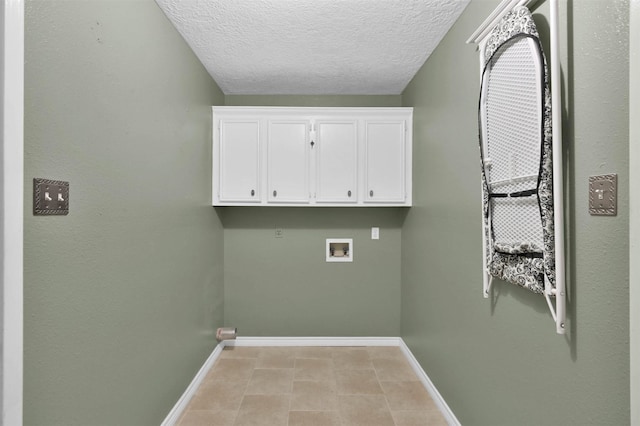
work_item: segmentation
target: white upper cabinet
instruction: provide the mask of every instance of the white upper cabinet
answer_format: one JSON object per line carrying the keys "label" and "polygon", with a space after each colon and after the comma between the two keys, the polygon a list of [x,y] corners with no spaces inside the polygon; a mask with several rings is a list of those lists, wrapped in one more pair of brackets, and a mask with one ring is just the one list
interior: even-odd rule
{"label": "white upper cabinet", "polygon": [[283,121],[275,120],[269,120],[267,174],[268,172],[268,201],[275,203],[308,203],[310,198],[309,189],[309,137],[310,127],[308,121],[292,120]]}
{"label": "white upper cabinet", "polygon": [[412,108],[321,108],[275,107],[213,107],[213,151],[212,198],[214,206],[377,206],[411,206],[412,178]]}
{"label": "white upper cabinet", "polygon": [[367,121],[365,138],[366,154],[365,178],[366,182],[365,202],[400,203],[405,202],[405,121],[397,121]]}
{"label": "white upper cabinet", "polygon": [[219,198],[221,202],[261,202],[260,179],[260,120],[220,120],[219,127],[220,140],[219,145],[219,179],[218,183],[219,191]]}
{"label": "white upper cabinet", "polygon": [[314,146],[316,157],[316,174],[317,178],[316,185],[316,202],[321,203],[331,202],[342,203],[357,203],[357,147],[358,143],[357,132],[357,121],[316,121],[315,130],[316,142]]}

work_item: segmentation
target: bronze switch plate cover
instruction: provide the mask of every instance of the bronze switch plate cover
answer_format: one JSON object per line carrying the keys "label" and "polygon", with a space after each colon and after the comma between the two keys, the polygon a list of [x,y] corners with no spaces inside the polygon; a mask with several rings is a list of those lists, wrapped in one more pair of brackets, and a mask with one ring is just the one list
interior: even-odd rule
{"label": "bronze switch plate cover", "polygon": [[63,181],[53,180],[38,178],[34,178],[34,190],[33,211],[34,215],[67,215],[69,212],[69,182]]}
{"label": "bronze switch plate cover", "polygon": [[593,176],[589,177],[589,214],[594,215],[617,216],[617,174],[609,174],[607,175]]}

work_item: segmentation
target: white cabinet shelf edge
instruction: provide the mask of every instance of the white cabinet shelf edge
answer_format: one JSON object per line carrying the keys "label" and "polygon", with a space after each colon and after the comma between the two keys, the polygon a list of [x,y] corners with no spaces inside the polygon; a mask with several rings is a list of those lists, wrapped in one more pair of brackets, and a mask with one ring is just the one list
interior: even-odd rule
{"label": "white cabinet shelf edge", "polygon": [[212,111],[213,121],[212,202],[214,206],[301,206],[324,207],[408,207],[412,205],[412,108],[398,107],[381,108],[321,107],[214,107]]}

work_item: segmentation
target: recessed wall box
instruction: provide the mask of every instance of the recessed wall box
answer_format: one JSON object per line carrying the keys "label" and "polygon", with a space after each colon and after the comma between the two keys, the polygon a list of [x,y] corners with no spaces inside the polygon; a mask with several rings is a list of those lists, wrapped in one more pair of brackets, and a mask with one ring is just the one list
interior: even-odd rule
{"label": "recessed wall box", "polygon": [[353,239],[326,239],[326,262],[353,262]]}

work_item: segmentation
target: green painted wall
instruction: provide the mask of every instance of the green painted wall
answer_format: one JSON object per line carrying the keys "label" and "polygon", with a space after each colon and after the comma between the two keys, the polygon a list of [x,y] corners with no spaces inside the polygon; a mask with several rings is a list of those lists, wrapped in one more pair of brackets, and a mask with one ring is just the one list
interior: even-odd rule
{"label": "green painted wall", "polygon": [[[640,424],[640,264],[633,262],[630,266],[630,374],[631,387],[630,391],[631,411],[631,424]],[[629,152],[630,162],[630,259],[640,259],[640,120],[630,120],[630,148]],[[640,2],[630,2],[630,117],[640,117]]]}
{"label": "green painted wall", "polygon": [[[628,194],[628,2],[592,0],[561,2],[563,68],[565,84],[566,204],[569,301],[568,336],[557,336],[544,299],[505,283],[496,282],[493,302],[481,297],[481,230],[477,111],[479,87],[477,52],[464,41],[499,2],[473,0],[403,94],[403,106],[414,106],[414,207],[409,211],[402,230],[402,336],[459,419],[464,425],[629,425]],[[613,172],[619,175],[619,212],[617,217],[597,217],[588,215],[588,176]],[[543,34],[547,34],[548,3],[544,2],[534,15]]]}
{"label": "green painted wall", "polygon": [[[398,336],[400,331],[400,259],[401,227],[407,209],[399,208],[244,208],[221,208],[225,235],[225,323],[239,328],[239,335],[260,336]],[[353,263],[327,263],[325,257],[325,238],[354,238]],[[380,226],[380,240],[370,240],[371,226]],[[275,238],[275,227],[283,228],[283,238]]]}
{"label": "green painted wall", "polygon": [[[240,335],[257,336],[398,336],[400,329],[400,262],[401,228],[406,212],[404,208],[269,208],[218,208],[222,213],[225,238],[225,324],[238,327]],[[401,95],[380,96],[248,95],[226,95],[226,105],[344,107],[400,106]],[[326,238],[354,238],[354,263],[326,263],[324,254]],[[381,239],[377,241],[369,239],[371,226],[380,226]],[[276,225],[284,230],[284,238],[275,238]]]}
{"label": "green painted wall", "polygon": [[401,106],[402,100],[401,95],[225,95],[225,104],[228,106],[297,106],[320,107],[397,107]]}
{"label": "green painted wall", "polygon": [[[164,418],[215,346],[214,329],[223,322],[223,228],[215,210],[210,207],[210,104],[224,104],[224,96],[153,1],[59,1],[29,0],[26,5],[25,242],[24,424],[29,425],[158,425]],[[33,176],[70,181],[70,215],[61,217],[33,217],[31,198]]]}

